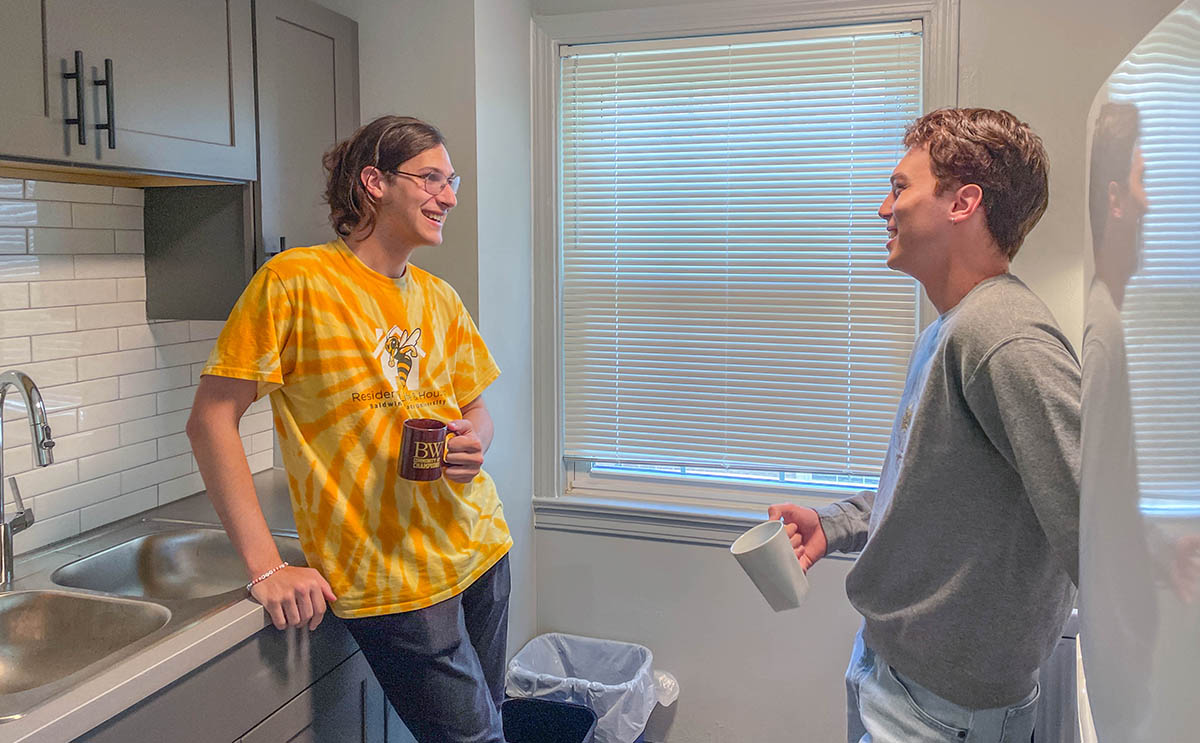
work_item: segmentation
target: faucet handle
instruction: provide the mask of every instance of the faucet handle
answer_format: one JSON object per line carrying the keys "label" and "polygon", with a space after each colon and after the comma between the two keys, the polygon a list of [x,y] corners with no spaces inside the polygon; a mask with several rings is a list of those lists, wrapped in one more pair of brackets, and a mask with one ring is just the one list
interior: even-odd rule
{"label": "faucet handle", "polygon": [[11,476],[7,478],[8,480],[9,486],[12,493],[16,508],[19,513],[25,510],[20,494],[18,485],[15,476]]}
{"label": "faucet handle", "polygon": [[16,509],[16,513],[13,517],[11,523],[14,532],[21,531],[28,528],[34,524],[34,514],[32,510],[25,507],[21,498],[15,476],[10,476],[8,480],[13,496]]}

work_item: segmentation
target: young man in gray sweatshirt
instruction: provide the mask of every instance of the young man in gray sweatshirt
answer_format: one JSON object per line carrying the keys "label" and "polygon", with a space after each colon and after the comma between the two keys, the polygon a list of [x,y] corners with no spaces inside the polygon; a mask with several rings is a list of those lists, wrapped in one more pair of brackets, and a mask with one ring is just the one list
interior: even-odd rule
{"label": "young man in gray sweatshirt", "polygon": [[1047,155],[1038,136],[1008,112],[980,109],[942,109],[918,119],[905,134],[906,153],[891,175],[892,188],[877,213],[887,222],[887,265],[918,280],[939,314],[916,341],[878,488],[817,510],[786,504],[770,506],[770,518],[783,518],[799,560],[806,569],[830,551],[862,552],[846,580],[848,598],[864,618],[847,673],[849,743],[923,743],[927,742],[1029,743],[1036,709],[1038,668],[1050,654],[1072,607],[1078,575],[1080,375],[1077,357],[1047,307],[1008,269],[1011,260],[1048,205]]}

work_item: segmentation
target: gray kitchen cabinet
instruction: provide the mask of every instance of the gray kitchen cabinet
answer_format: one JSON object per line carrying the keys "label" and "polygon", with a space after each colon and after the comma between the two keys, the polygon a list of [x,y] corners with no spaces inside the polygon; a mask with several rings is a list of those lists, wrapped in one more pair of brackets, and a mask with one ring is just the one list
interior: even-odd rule
{"label": "gray kitchen cabinet", "polygon": [[268,627],[145,700],[76,739],[73,743],[127,743],[131,741],[170,741],[174,743],[198,743],[307,741],[311,743],[362,741],[366,743],[401,743],[411,740],[406,730],[393,732],[387,718],[394,715],[357,645],[339,620],[328,616],[318,629],[310,633],[306,629],[281,631]]}
{"label": "gray kitchen cabinet", "polygon": [[0,160],[61,163],[92,168],[114,168],[195,178],[251,181],[257,176],[251,0],[6,0],[0,6],[0,41],[9,60],[0,74],[5,105],[0,111]]}
{"label": "gray kitchen cabinet", "polygon": [[251,730],[241,739],[242,743],[384,743],[386,699],[362,653],[357,652],[332,671]]}
{"label": "gray kitchen cabinet", "polygon": [[255,0],[257,55],[260,177],[256,193],[259,218],[258,242],[260,260],[286,247],[324,243],[333,236],[323,198],[325,179],[321,156],[337,142],[348,137],[359,125],[358,31],[356,22],[307,0]]}

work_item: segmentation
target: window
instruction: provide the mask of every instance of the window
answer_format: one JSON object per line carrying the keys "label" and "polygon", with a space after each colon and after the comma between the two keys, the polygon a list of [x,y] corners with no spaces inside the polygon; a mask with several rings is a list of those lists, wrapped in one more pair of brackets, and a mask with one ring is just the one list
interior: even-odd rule
{"label": "window", "polygon": [[876,212],[901,152],[903,129],[922,111],[922,24],[915,21],[669,40],[561,46],[559,67],[561,406],[562,452],[570,484],[628,489],[631,482],[820,488],[875,486],[917,325],[919,295],[914,281],[884,266],[884,230]]}

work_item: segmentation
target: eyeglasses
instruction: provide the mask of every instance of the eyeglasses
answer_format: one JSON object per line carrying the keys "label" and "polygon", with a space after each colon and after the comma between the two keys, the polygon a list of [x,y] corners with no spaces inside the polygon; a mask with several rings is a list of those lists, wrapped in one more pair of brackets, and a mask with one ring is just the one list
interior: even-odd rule
{"label": "eyeglasses", "polygon": [[397,170],[392,170],[393,173],[421,179],[423,182],[423,189],[431,195],[436,196],[440,194],[448,185],[451,191],[456,193],[462,178],[458,174],[453,174],[448,178],[440,172],[434,171],[424,174],[409,173]]}

